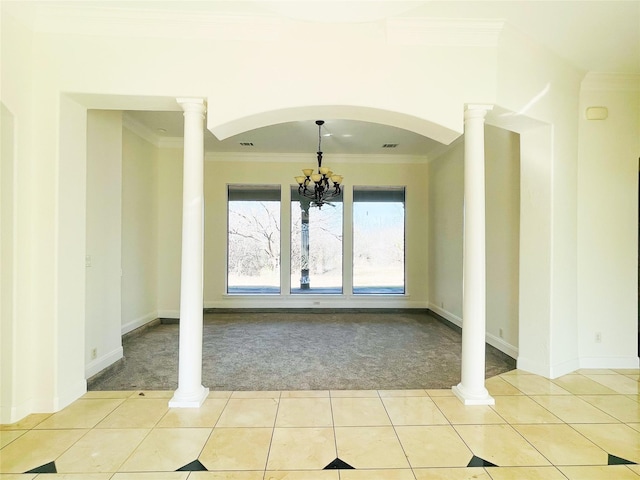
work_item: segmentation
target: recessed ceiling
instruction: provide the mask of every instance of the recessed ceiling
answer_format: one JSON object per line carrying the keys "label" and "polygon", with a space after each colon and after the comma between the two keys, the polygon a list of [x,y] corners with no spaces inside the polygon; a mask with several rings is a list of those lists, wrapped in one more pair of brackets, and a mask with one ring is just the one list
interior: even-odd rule
{"label": "recessed ceiling", "polygon": [[[322,149],[324,153],[415,155],[426,156],[435,149],[441,147],[441,143],[409,131],[390,126],[367,122],[337,119],[322,119],[326,121],[322,128]],[[318,128],[314,121],[297,121],[268,126],[239,134],[220,141],[210,131],[205,131],[205,151],[209,152],[312,153],[317,152],[318,142]],[[125,114],[149,130],[156,136],[162,138],[183,138],[183,116],[181,112],[164,112],[130,111]],[[394,144],[398,145],[392,149],[384,146]]]}

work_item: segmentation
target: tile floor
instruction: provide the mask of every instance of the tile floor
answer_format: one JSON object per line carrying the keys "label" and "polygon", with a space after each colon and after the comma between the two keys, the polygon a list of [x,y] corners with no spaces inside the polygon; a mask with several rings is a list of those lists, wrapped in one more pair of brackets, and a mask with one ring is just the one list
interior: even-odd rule
{"label": "tile floor", "polygon": [[516,370],[487,380],[487,388],[496,400],[495,406],[464,407],[449,390],[212,392],[201,409],[169,409],[167,403],[173,392],[90,392],[59,413],[32,415],[15,424],[0,426],[0,479],[166,480],[303,480],[546,479],[633,479],[640,480],[640,370],[582,370],[552,381]]}

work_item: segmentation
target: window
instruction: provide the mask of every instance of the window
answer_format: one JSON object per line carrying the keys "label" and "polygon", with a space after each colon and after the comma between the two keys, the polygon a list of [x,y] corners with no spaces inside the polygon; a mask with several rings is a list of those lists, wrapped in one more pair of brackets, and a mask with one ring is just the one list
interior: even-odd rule
{"label": "window", "polygon": [[229,185],[228,190],[228,253],[227,292],[231,294],[280,294],[280,186],[261,186]]}
{"label": "window", "polygon": [[309,200],[301,199],[297,192],[297,187],[293,187],[291,194],[291,294],[342,294],[342,232],[343,204],[341,199],[325,204],[320,208],[310,205]]}
{"label": "window", "polygon": [[404,294],[405,290],[404,270],[405,246],[405,187],[354,187],[353,194],[353,294]]}

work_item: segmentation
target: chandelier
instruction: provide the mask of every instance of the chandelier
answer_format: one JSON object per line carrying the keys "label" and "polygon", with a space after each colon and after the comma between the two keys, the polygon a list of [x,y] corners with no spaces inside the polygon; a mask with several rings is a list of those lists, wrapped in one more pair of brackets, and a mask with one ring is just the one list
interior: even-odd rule
{"label": "chandelier", "polygon": [[311,204],[320,208],[323,204],[332,199],[339,197],[342,193],[341,186],[343,177],[332,172],[329,167],[322,167],[322,160],[323,154],[321,150],[321,130],[324,120],[318,120],[315,122],[318,127],[318,149],[317,154],[318,172],[314,173],[314,168],[302,169],[304,175],[294,177],[298,185],[298,192],[300,196],[311,200]]}

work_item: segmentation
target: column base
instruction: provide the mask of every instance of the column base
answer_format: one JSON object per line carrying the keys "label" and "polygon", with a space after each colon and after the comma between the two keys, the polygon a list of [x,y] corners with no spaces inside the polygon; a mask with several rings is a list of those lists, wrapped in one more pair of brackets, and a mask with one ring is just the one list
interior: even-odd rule
{"label": "column base", "polygon": [[201,386],[199,391],[196,394],[184,395],[181,394],[180,389],[176,390],[173,397],[169,402],[169,408],[200,408],[206,399],[209,393],[209,389]]}
{"label": "column base", "polygon": [[461,383],[456,386],[452,386],[452,390],[455,396],[465,405],[495,405],[495,399],[489,395],[488,391],[483,387],[482,392],[470,392],[463,387]]}

